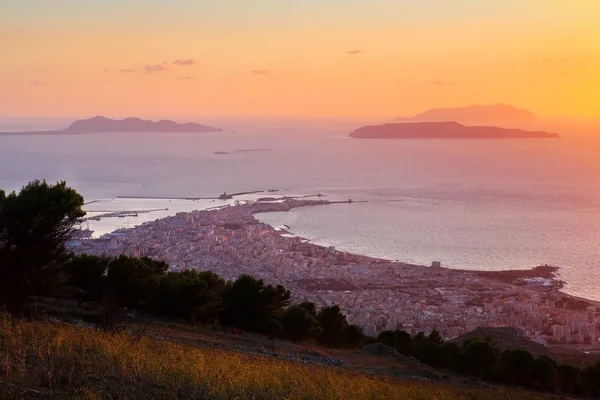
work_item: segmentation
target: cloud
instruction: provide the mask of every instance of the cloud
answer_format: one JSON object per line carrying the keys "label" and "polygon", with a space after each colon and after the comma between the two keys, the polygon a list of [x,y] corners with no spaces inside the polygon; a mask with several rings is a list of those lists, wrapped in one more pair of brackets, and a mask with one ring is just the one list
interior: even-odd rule
{"label": "cloud", "polygon": [[352,50],[346,51],[346,54],[351,55],[356,55],[364,53],[364,51],[360,49],[356,49]]}
{"label": "cloud", "polygon": [[46,85],[46,83],[38,80],[34,80],[32,83],[32,86],[39,86]]}
{"label": "cloud", "polygon": [[253,74],[260,75],[267,75],[271,73],[269,70],[260,69],[256,69],[250,72]]}
{"label": "cloud", "polygon": [[190,81],[195,80],[195,77],[191,76],[187,76],[183,77],[179,76],[174,79],[179,80],[185,80]]}
{"label": "cloud", "polygon": [[119,72],[124,73],[136,73],[137,71],[136,69],[132,68],[123,68],[119,70]]}
{"label": "cloud", "polygon": [[458,83],[454,82],[448,82],[440,80],[433,80],[426,82],[427,85],[436,86],[442,86],[455,85]]}
{"label": "cloud", "polygon": [[182,66],[191,66],[196,64],[196,61],[193,59],[184,59],[182,60],[176,60],[172,63],[173,65]]}
{"label": "cloud", "polygon": [[163,65],[159,64],[154,64],[156,65],[146,65],[144,68],[145,72],[149,74],[168,71],[168,68]]}

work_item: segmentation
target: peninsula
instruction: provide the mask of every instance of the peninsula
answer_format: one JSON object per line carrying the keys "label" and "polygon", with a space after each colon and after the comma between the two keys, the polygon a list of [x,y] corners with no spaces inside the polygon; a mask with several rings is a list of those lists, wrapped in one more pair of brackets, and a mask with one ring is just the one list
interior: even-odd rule
{"label": "peninsula", "polygon": [[215,209],[195,211],[149,222],[130,229],[123,229],[99,238],[74,241],[70,247],[73,252],[95,255],[149,257],[167,262],[173,271],[191,270],[212,271],[230,281],[243,274],[250,274],[269,283],[282,284],[293,292],[293,302],[311,301],[320,306],[339,305],[351,323],[357,324],[370,336],[385,330],[402,329],[412,334],[437,330],[446,338],[454,338],[481,327],[509,327],[521,329],[526,337],[544,345],[575,349],[585,346],[591,352],[600,352],[600,303],[570,296],[561,292],[563,283],[555,278],[556,268],[546,266],[522,271],[479,272],[447,269],[434,262],[430,268],[354,254],[315,244],[260,222],[254,215],[262,213],[288,211],[294,208],[311,206],[352,207],[349,202],[338,203],[325,200],[286,199],[278,202],[257,201]]}
{"label": "peninsula", "polygon": [[559,138],[558,134],[551,133],[540,131],[529,131],[523,130],[484,126],[469,126],[463,125],[457,122],[420,122],[416,123],[390,123],[379,125],[371,125],[362,127],[350,133],[349,137],[365,139],[516,139],[533,138],[537,139],[548,138]]}
{"label": "peninsula", "polygon": [[506,124],[530,124],[538,122],[537,116],[528,110],[520,109],[510,105],[501,104],[495,105],[472,105],[464,107],[450,108],[435,108],[416,115],[412,117],[398,117],[393,121],[398,122],[438,122],[453,121],[466,124],[492,125],[496,126]]}
{"label": "peninsula", "polygon": [[163,120],[155,122],[138,118],[127,118],[119,120],[98,116],[87,119],[74,121],[71,125],[64,129],[60,130],[20,132],[0,132],[0,135],[8,135],[75,134],[110,133],[196,133],[221,132],[221,129],[213,127],[190,122],[186,123],[179,123],[169,120]]}

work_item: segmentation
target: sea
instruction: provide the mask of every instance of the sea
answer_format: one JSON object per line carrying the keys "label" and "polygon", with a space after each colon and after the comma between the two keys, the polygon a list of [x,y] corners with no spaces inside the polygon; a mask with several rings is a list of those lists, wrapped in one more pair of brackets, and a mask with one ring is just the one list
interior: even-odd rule
{"label": "sea", "polygon": [[86,223],[96,236],[180,212],[232,204],[233,200],[189,199],[217,197],[224,192],[229,193],[262,190],[278,191],[253,196],[299,196],[320,194],[331,200],[353,199],[353,203],[300,208],[285,212],[258,214],[257,219],[277,227],[285,226],[292,233],[319,244],[334,246],[339,250],[424,265],[437,261],[450,268],[481,270],[525,269],[544,264],[560,266],[559,278],[565,281],[564,292],[600,301],[600,140],[587,135],[565,135],[557,140],[379,140],[349,139],[347,135],[355,126],[349,123],[259,127],[240,124],[225,132],[202,134],[109,134],[30,136],[0,136],[0,188],[8,191],[18,189],[32,179],[64,180],[84,196],[90,216],[125,210],[140,212],[135,216],[103,219]]}

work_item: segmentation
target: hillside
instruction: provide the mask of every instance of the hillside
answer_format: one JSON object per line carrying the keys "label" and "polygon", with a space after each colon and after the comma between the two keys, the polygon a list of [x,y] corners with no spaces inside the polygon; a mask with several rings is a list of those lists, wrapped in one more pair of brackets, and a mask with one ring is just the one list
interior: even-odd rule
{"label": "hillside", "polygon": [[452,108],[435,108],[416,115],[412,117],[398,117],[393,121],[400,122],[440,122],[453,121],[468,124],[484,124],[517,123],[526,124],[538,122],[537,116],[529,111],[504,104],[498,104],[496,105],[473,105],[464,107]]}
{"label": "hillside", "polygon": [[365,126],[351,132],[349,136],[353,138],[370,139],[514,139],[533,138],[537,139],[546,138],[558,138],[557,134],[539,131],[531,131],[484,126],[466,126],[456,122],[420,122],[418,123],[390,123],[386,124]]}
{"label": "hillside", "polygon": [[45,322],[21,322],[2,317],[0,321],[0,399],[63,399],[72,398],[91,399],[108,398],[131,399],[196,398],[225,399],[432,399],[442,400],[469,399],[495,400],[544,399],[548,397],[518,390],[495,387],[486,389],[452,386],[445,383],[409,380],[360,372],[356,369],[344,367],[329,367],[301,361],[292,362],[276,357],[245,354],[234,350],[236,346],[230,343],[231,348],[214,348],[193,339],[174,341],[137,334],[123,333],[103,333],[99,331],[65,324]]}

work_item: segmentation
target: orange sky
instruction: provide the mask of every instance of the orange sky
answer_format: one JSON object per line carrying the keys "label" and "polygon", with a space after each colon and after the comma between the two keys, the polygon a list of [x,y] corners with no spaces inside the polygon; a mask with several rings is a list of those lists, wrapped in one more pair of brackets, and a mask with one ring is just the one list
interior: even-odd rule
{"label": "orange sky", "polygon": [[[506,0],[500,3],[475,0],[353,1],[282,0],[249,1],[129,0],[97,2],[86,0],[27,1],[0,0],[0,47],[3,57],[0,66],[0,116],[193,116],[254,116],[361,117],[413,114],[432,107],[477,104],[508,103],[534,111],[541,116],[600,118],[600,4],[594,0]],[[174,65],[175,60],[193,60],[192,65]]]}

